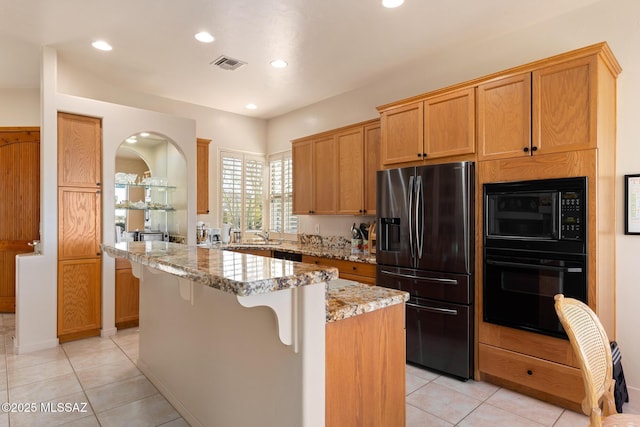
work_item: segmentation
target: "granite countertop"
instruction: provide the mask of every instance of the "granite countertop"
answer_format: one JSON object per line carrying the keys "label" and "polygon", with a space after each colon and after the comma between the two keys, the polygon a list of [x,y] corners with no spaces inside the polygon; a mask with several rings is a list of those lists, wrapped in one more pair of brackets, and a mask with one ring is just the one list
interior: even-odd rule
{"label": "granite countertop", "polygon": [[[275,291],[314,283],[327,282],[326,309],[326,321],[331,322],[345,319],[392,305],[407,302],[409,293],[387,288],[367,285],[348,280],[338,279],[337,268],[320,266],[235,252],[223,249],[238,249],[253,248],[257,246],[237,244],[215,246],[216,250],[211,250],[207,247],[197,247],[174,243],[157,241],[146,242],[123,242],[112,245],[102,244],[102,248],[109,256],[123,258],[208,286],[237,295],[244,296]],[[259,245],[266,250],[282,250],[299,251],[298,245],[280,244],[282,245]],[[316,256],[322,256],[310,249],[301,253]],[[340,256],[340,250],[333,250],[336,256]],[[326,254],[327,248],[320,248]]]}
{"label": "granite countertop", "polygon": [[336,321],[352,317],[389,306],[406,302],[410,298],[407,292],[381,287],[362,284],[352,281],[341,279],[337,279],[328,283],[327,298],[327,323]]}
{"label": "granite countertop", "polygon": [[144,242],[122,242],[111,245],[102,244],[101,248],[110,256],[123,258],[208,286],[236,295],[243,296],[270,292],[294,287],[329,281],[338,278],[338,270],[333,267],[320,266],[245,254],[224,250],[211,250],[207,248],[160,241],[148,241]]}
{"label": "granite countertop", "polygon": [[276,241],[271,244],[261,243],[256,244],[251,242],[222,244],[212,245],[208,247],[214,248],[227,249],[231,250],[236,249],[269,250],[274,250],[311,256],[323,257],[327,258],[374,264],[376,263],[376,256],[367,251],[361,252],[353,252],[350,247],[346,248],[335,248],[323,246],[304,245],[296,242],[289,242],[285,241],[281,243]]}

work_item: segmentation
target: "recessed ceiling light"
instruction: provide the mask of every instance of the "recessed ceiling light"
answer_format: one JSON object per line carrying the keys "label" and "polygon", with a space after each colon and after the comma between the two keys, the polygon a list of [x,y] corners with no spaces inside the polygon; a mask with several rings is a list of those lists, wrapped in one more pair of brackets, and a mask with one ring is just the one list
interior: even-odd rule
{"label": "recessed ceiling light", "polygon": [[130,137],[125,140],[127,143],[133,144],[137,142],[137,138],[134,136]]}
{"label": "recessed ceiling light", "polygon": [[395,8],[401,6],[404,2],[404,0],[382,0],[382,5],[387,8]]}
{"label": "recessed ceiling light", "polygon": [[215,40],[213,36],[209,33],[205,31],[204,31],[197,33],[194,37],[199,41],[205,43],[210,43],[214,41]]}
{"label": "recessed ceiling light", "polygon": [[256,105],[252,103],[245,105],[245,108],[252,110],[253,110],[257,109],[257,105]]}
{"label": "recessed ceiling light", "polygon": [[147,132],[141,132],[139,135],[144,138],[146,138],[147,137],[151,135]]}
{"label": "recessed ceiling light", "polygon": [[92,45],[95,48],[104,51],[110,51],[112,50],[112,46],[108,43],[105,41],[100,40],[93,42]]}
{"label": "recessed ceiling light", "polygon": [[275,68],[284,68],[288,66],[288,63],[285,61],[281,59],[277,59],[270,62],[270,64]]}

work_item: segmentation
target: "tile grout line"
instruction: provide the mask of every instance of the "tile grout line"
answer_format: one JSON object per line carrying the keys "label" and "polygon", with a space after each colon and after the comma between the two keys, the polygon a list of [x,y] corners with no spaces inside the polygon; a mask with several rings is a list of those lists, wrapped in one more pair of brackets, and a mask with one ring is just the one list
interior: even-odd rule
{"label": "tile grout line", "polygon": [[102,425],[97,415],[97,413],[90,400],[85,388],[80,379],[74,366],[71,362],[70,358],[67,352],[65,347],[61,344],[59,344],[66,357],[69,364],[78,383],[86,399],[88,404],[91,408],[94,417],[99,426],[103,426]]}

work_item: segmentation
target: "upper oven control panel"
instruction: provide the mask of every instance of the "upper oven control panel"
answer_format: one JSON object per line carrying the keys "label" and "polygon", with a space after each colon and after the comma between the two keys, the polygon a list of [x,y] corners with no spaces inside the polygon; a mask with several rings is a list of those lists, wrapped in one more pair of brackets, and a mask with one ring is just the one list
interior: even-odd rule
{"label": "upper oven control panel", "polygon": [[561,222],[560,227],[561,239],[575,239],[582,240],[584,235],[583,227],[585,226],[584,221],[584,199],[582,195],[582,191],[561,191],[561,198],[560,208],[561,214]]}

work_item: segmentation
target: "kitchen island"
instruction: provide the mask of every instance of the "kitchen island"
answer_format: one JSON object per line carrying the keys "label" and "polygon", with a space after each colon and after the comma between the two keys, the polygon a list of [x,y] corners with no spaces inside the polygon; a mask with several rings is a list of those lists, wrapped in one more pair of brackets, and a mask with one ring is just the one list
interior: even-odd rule
{"label": "kitchen island", "polygon": [[[135,275],[140,278],[140,345],[138,366],[191,425],[260,426],[325,426],[325,382],[336,383],[325,370],[326,322],[370,312],[391,305],[402,307],[406,299],[403,293],[386,289],[357,293],[357,285],[333,280],[337,277],[337,269],[221,250],[212,250],[162,242],[132,242],[101,246],[108,255],[130,259]],[[404,316],[400,331],[390,335],[404,339]],[[397,338],[383,342],[397,345]],[[396,380],[404,384],[404,375]]]}

